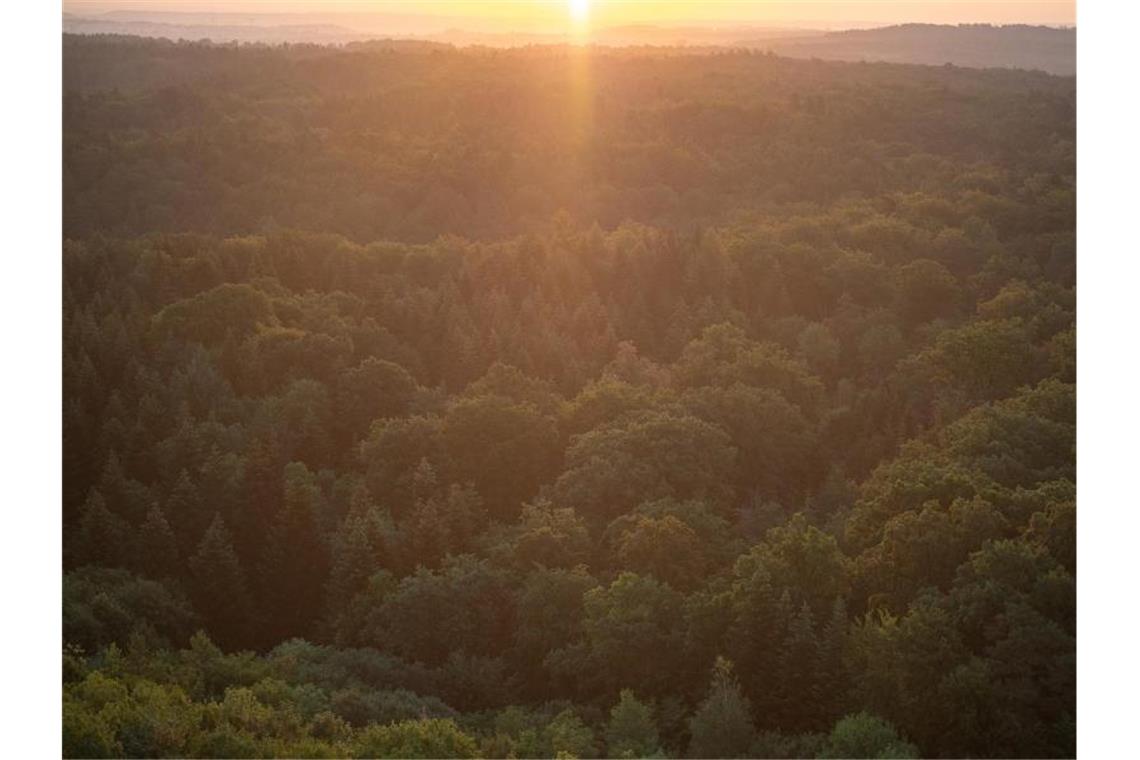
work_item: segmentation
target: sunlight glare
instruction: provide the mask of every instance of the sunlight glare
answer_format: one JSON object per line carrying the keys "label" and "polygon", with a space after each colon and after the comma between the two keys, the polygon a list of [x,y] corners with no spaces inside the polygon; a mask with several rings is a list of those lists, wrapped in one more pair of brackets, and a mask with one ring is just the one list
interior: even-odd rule
{"label": "sunlight glare", "polygon": [[576,21],[584,21],[588,18],[590,9],[590,0],[568,0],[569,4],[569,11],[572,18]]}

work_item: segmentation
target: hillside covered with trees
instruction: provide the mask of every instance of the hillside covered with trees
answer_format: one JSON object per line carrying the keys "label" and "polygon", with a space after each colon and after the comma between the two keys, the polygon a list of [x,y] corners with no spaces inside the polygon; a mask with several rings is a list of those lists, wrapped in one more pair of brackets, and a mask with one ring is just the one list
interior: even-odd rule
{"label": "hillside covered with trees", "polygon": [[122,37],[64,37],[64,752],[66,756],[655,757],[1059,757],[1075,755],[1075,80],[1032,72],[792,60],[748,52],[574,49],[457,50],[432,46],[215,46]]}

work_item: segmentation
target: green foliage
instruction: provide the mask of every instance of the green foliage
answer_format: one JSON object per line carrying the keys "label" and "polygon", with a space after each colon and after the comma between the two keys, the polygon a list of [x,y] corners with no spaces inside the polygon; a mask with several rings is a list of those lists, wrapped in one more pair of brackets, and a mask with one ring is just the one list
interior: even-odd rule
{"label": "green foliage", "polygon": [[132,634],[139,633],[157,645],[173,645],[183,643],[192,631],[196,621],[195,613],[184,595],[160,582],[137,577],[124,570],[86,567],[66,574],[63,581],[64,640],[90,654],[96,652],[113,643],[125,646]]}
{"label": "green foliage", "polygon": [[545,729],[545,738],[554,756],[564,758],[596,758],[598,754],[593,731],[570,709],[558,713]]}
{"label": "green foliage", "polygon": [[449,559],[439,571],[433,572],[423,568],[401,580],[399,584],[372,613],[367,637],[382,648],[427,664],[439,664],[453,651],[492,655],[505,649],[511,628],[513,604],[504,574],[469,554]]}
{"label": "green foliage", "polygon": [[356,739],[353,756],[363,758],[477,758],[477,744],[450,719],[424,719],[403,721],[382,726],[371,726]]}
{"label": "green foliage", "polygon": [[639,701],[631,690],[623,688],[618,703],[610,710],[610,717],[605,730],[605,739],[607,758],[632,758],[651,757],[660,753],[658,732],[649,706]]}
{"label": "green foliage", "polygon": [[1024,71],[801,62],[742,51],[589,50],[589,121],[565,50],[402,49],[404,45],[242,47],[70,35],[64,39],[63,454],[65,756],[817,756],[1071,756],[1075,751],[1075,82]]}
{"label": "green foliage", "polygon": [[864,712],[848,716],[836,723],[818,757],[823,758],[915,758],[920,756],[916,747],[900,738],[893,726],[881,719]]}
{"label": "green foliage", "polygon": [[[562,656],[555,660],[561,668],[571,670],[584,685],[596,684],[615,695],[624,683],[637,683],[647,694],[662,695],[671,691],[674,672],[683,668],[683,632],[680,624],[682,598],[679,593],[652,577],[623,571],[608,587],[593,588],[583,595],[582,642],[555,654]],[[654,660],[641,656],[645,651],[655,652]]]}
{"label": "green foliage", "polygon": [[191,595],[195,606],[211,630],[225,642],[242,641],[245,635],[251,607],[245,573],[233,547],[229,532],[220,515],[216,515],[190,559]]}
{"label": "green foliage", "polygon": [[689,722],[690,738],[687,756],[697,758],[733,758],[749,756],[756,736],[749,700],[743,696],[732,672],[732,663],[719,657],[713,669],[712,682],[707,696],[698,707]]}
{"label": "green foliage", "polygon": [[535,504],[524,505],[512,551],[512,559],[522,567],[529,568],[535,566],[571,568],[589,561],[593,548],[589,533],[584,523],[571,508],[558,508],[545,501]]}
{"label": "green foliage", "polygon": [[419,390],[415,380],[405,368],[393,362],[370,357],[356,367],[342,372],[336,382],[336,420],[352,437],[357,437],[368,430],[374,420],[399,417],[406,413]]}
{"label": "green foliage", "polygon": [[451,464],[451,471],[456,482],[471,482],[486,499],[492,515],[504,518],[516,516],[522,503],[535,495],[538,486],[554,474],[557,458],[557,434],[554,420],[530,404],[521,404],[500,396],[478,396],[459,400],[450,408],[444,418],[441,431],[443,446]]}
{"label": "green foliage", "polygon": [[553,492],[558,503],[570,506],[591,517],[612,517],[629,511],[639,503],[652,498],[706,499],[716,504],[723,504],[730,496],[731,488],[727,485],[737,454],[723,430],[690,416],[676,416],[659,412],[631,417],[607,425],[576,437],[566,452],[566,469],[555,483]]}
{"label": "green foliage", "polygon": [[205,343],[218,343],[228,332],[241,336],[251,334],[260,325],[272,325],[275,321],[270,300],[264,293],[247,284],[224,283],[214,288],[197,294],[190,298],[173,303],[161,310],[154,318],[156,328],[165,336],[176,336],[187,340]]}

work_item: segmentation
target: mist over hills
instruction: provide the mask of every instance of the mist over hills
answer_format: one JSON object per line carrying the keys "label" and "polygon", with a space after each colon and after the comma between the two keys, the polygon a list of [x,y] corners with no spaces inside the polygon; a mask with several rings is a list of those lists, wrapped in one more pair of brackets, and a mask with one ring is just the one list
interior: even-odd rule
{"label": "mist over hills", "polygon": [[796,38],[756,41],[754,45],[788,57],[854,61],[862,60],[935,65],[949,64],[979,68],[1003,67],[1042,70],[1053,74],[1069,76],[1076,73],[1076,29],[1018,25],[1013,26],[904,24],[890,27],[833,32]]}
{"label": "mist over hills", "polygon": [[[592,44],[613,46],[710,47],[752,48],[790,57],[833,60],[1030,69],[1068,77],[1076,73],[1076,29],[1021,25],[996,26],[981,24],[956,25],[904,24],[887,27],[831,31],[803,28],[740,26],[676,26],[630,25],[595,29],[590,36]],[[218,43],[297,43],[342,45],[380,39],[407,39],[461,46],[481,45],[495,47],[560,44],[570,41],[568,35],[541,31],[501,31],[475,19],[393,14],[278,14],[139,12],[118,11],[96,15],[64,14],[63,30],[75,34],[114,34],[178,40],[207,40]]]}

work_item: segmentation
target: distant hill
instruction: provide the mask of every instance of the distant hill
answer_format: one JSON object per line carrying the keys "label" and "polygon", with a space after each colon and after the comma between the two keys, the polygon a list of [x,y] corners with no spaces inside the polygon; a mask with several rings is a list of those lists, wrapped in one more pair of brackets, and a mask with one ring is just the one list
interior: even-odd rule
{"label": "distant hill", "polygon": [[991,67],[1033,69],[1070,77],[1076,73],[1076,29],[1018,25],[1007,26],[906,24],[881,28],[824,33],[806,37],[754,40],[749,45],[788,57],[854,61],[875,61],[935,65],[951,64],[966,67],[987,68]]}
{"label": "distant hill", "polygon": [[[850,61],[871,61],[984,68],[998,67],[1039,70],[1058,75],[1075,75],[1076,29],[1018,25],[1008,26],[907,24],[880,28],[829,32],[819,30],[738,26],[618,26],[595,29],[591,39],[597,45],[620,46],[752,48],[790,57]],[[489,30],[467,25],[464,19],[453,19],[447,24],[429,17],[376,14],[217,14],[144,11],[90,15],[64,14],[63,27],[66,33],[90,35],[127,35],[178,40],[208,40],[218,43],[286,43],[343,44],[380,40],[406,39],[462,46],[474,45],[498,47],[558,44],[568,41],[566,34]]]}
{"label": "distant hill", "polygon": [[159,21],[116,17],[111,13],[95,18],[65,13],[63,21],[64,33],[95,35],[124,35],[170,39],[209,40],[216,42],[299,43],[334,44],[364,40],[370,36],[333,24],[283,24],[271,25],[252,23],[196,23],[190,20],[174,19]]}

